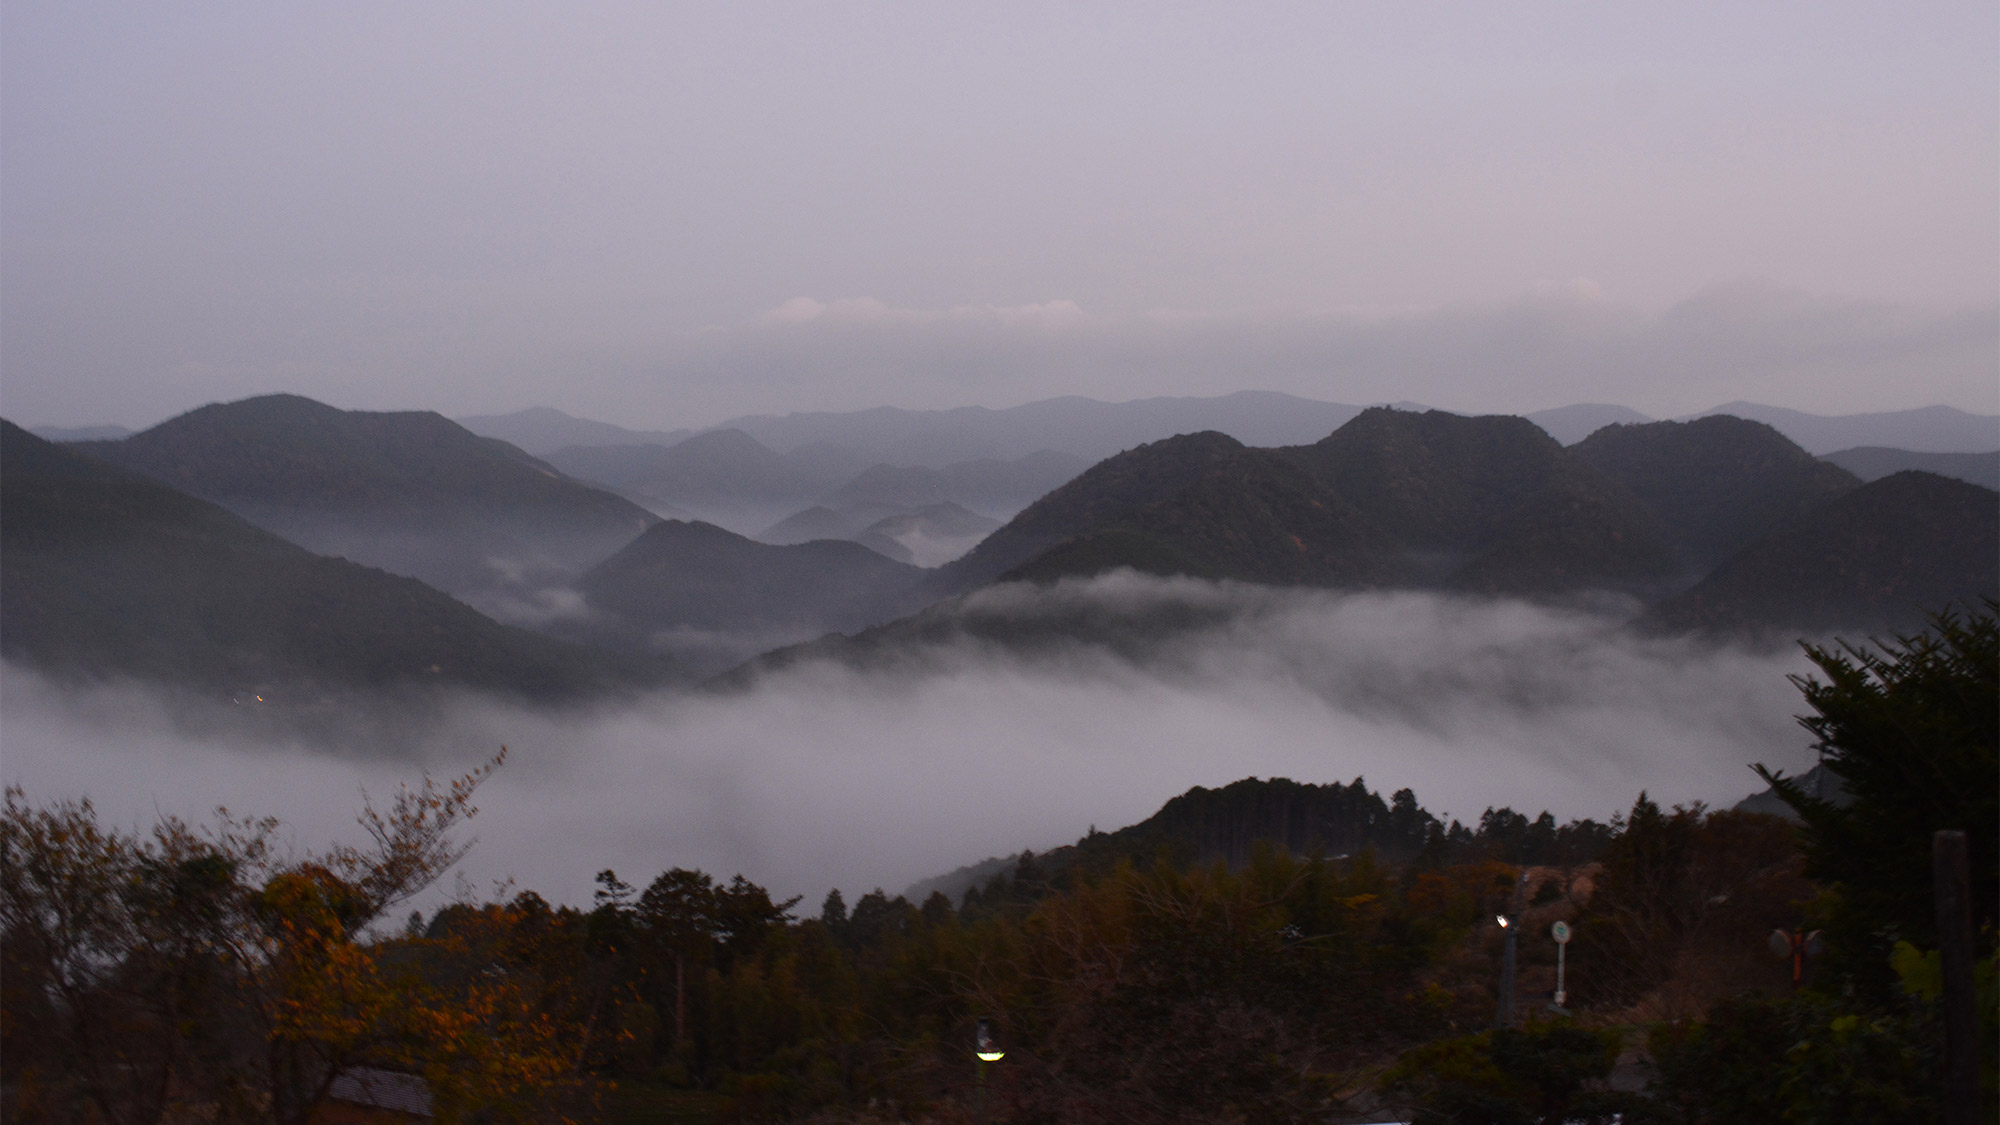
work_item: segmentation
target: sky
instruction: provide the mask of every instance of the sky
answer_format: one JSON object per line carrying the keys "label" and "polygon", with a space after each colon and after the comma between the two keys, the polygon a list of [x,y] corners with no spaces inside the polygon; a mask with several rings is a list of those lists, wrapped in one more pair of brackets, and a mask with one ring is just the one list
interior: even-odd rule
{"label": "sky", "polygon": [[1269,389],[1346,402],[1413,400],[1459,410],[1523,411],[1596,400],[1670,417],[1742,398],[1829,414],[1945,404],[1992,414],[2000,401],[2000,22],[1989,3],[1523,4],[844,4],[196,3],[156,5],[0,0],[0,413],[23,424],[150,423],[206,402],[288,390],[347,408],[496,413],[542,404],[643,429],[709,425],[740,413],[1014,404],[1071,392],[1109,400]]}

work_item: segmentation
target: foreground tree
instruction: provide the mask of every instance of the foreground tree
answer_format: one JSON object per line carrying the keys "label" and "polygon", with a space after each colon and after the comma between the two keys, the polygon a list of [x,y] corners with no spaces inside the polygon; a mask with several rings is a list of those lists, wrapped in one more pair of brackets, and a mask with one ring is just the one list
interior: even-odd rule
{"label": "foreground tree", "polygon": [[1825,679],[1794,677],[1814,713],[1799,720],[1816,738],[1827,770],[1840,780],[1852,800],[1844,806],[1816,798],[1782,774],[1756,767],[1802,819],[1808,875],[1836,885],[1837,898],[1826,924],[1841,973],[1878,996],[1891,992],[1890,954],[1899,939],[1927,948],[1936,947],[1931,870],[1931,836],[1936,829],[1963,829],[1968,838],[1974,926],[1985,951],[1993,948],[2000,909],[2000,790],[2000,605],[1988,598],[1969,611],[1946,610],[1934,616],[1929,630],[1873,646],[1805,647]]}
{"label": "foreground tree", "polygon": [[345,1068],[366,1062],[423,1074],[443,1119],[499,1110],[560,1079],[568,1067],[561,1029],[505,975],[439,973],[454,951],[445,944],[370,940],[367,928],[431,883],[465,853],[450,831],[475,813],[471,795],[500,760],[454,782],[401,789],[386,811],[368,805],[360,819],[371,843],[281,861],[270,844],[278,822],[219,816],[204,832],[167,817],[147,837],[102,825],[88,800],[33,807],[19,788],[8,788],[0,821],[0,925],[6,952],[5,1050],[18,1113],[61,1120],[82,1100],[106,1122],[153,1122],[180,1106],[228,1120],[304,1121]]}

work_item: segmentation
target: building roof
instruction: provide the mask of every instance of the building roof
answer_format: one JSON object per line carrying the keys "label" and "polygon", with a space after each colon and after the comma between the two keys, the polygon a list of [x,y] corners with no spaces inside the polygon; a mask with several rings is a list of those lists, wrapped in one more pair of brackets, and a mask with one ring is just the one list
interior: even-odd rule
{"label": "building roof", "polygon": [[336,1077],[329,1091],[329,1096],[333,1099],[370,1107],[393,1110],[426,1118],[433,1117],[430,1090],[424,1080],[418,1076],[369,1067],[350,1067]]}

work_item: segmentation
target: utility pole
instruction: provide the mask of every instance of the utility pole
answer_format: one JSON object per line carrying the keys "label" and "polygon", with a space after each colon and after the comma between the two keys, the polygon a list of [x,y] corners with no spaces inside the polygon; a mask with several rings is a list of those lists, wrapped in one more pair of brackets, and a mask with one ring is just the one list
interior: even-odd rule
{"label": "utility pole", "polygon": [[1551,935],[1558,946],[1558,959],[1556,985],[1553,996],[1552,1010],[1563,1012],[1566,1001],[1565,978],[1566,958],[1566,947],[1572,936],[1572,929],[1566,922],[1559,920],[1552,925]]}

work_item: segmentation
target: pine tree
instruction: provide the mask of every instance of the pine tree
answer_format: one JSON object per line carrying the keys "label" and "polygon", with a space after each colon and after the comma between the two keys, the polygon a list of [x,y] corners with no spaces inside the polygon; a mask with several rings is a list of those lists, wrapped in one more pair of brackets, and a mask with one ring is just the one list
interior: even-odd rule
{"label": "pine tree", "polygon": [[1805,651],[1826,678],[1793,677],[1814,712],[1799,720],[1817,739],[1827,771],[1839,779],[1852,801],[1843,806],[1813,796],[1780,773],[1755,767],[1802,819],[1808,875],[1838,885],[1838,902],[1827,929],[1840,964],[1854,978],[1887,987],[1889,951],[1898,940],[1936,947],[1930,864],[1932,833],[1943,828],[1966,831],[1972,868],[1974,927],[1990,951],[2000,919],[2000,793],[2000,604],[1986,598],[1969,612],[1949,609],[1933,616],[1928,630],[1868,647],[1844,643],[1835,648],[1806,645]]}

